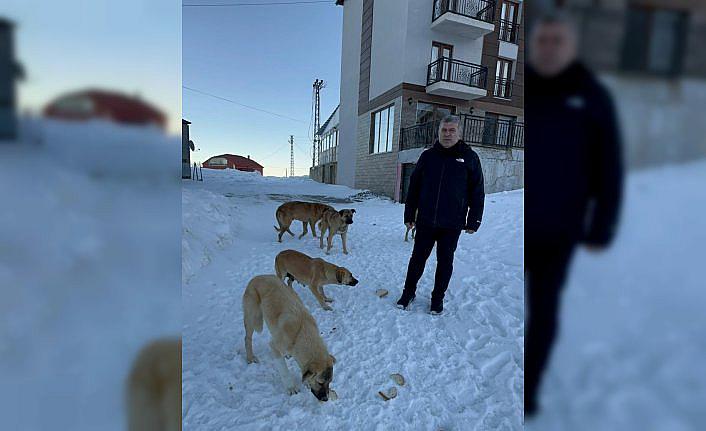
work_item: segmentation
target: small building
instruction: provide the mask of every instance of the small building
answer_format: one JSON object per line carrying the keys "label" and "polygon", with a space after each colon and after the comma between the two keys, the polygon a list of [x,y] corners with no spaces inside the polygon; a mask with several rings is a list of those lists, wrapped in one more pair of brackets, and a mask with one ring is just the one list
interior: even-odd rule
{"label": "small building", "polygon": [[102,119],[124,124],[139,125],[155,125],[164,130],[166,123],[166,116],[155,107],[137,97],[110,91],[94,89],[89,89],[69,93],[59,96],[47,105],[43,111],[46,117],[68,120],[79,120]]}
{"label": "small building", "polygon": [[249,155],[245,157],[237,155],[227,154],[220,155],[211,157],[202,164],[203,168],[212,169],[234,169],[247,172],[258,172],[263,176],[263,166],[251,159]]}
{"label": "small building", "polygon": [[310,177],[316,181],[328,184],[336,184],[337,153],[338,143],[339,107],[337,106],[327,120],[319,129],[317,133],[319,137],[319,145],[317,151],[316,165],[310,169]]}
{"label": "small building", "polygon": [[10,20],[0,17],[0,140],[6,140],[11,141],[16,139],[18,134],[17,129],[16,104],[16,80],[23,75],[21,67],[14,57],[14,41],[13,37],[14,25]]}
{"label": "small building", "polygon": [[189,128],[190,122],[182,118],[182,179],[191,179],[191,169],[190,152],[196,150],[193,141],[189,137]]}

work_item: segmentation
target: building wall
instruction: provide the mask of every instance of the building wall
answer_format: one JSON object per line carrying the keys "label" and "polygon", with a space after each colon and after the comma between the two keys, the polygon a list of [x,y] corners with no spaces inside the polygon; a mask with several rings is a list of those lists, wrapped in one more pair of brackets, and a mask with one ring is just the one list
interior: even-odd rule
{"label": "building wall", "polygon": [[355,171],[357,152],[357,130],[359,85],[361,48],[362,12],[363,0],[347,0],[344,5],[341,69],[339,139],[337,173],[337,183],[348,186],[353,188],[355,181]]}
{"label": "building wall", "polygon": [[369,154],[369,148],[372,113],[377,107],[358,117],[357,164],[358,168],[356,172],[355,183],[356,188],[366,189],[378,194],[394,198],[397,184],[397,153],[399,149],[399,128],[401,113],[402,97],[397,97],[394,101],[395,107],[393,140],[392,151],[384,153]]}

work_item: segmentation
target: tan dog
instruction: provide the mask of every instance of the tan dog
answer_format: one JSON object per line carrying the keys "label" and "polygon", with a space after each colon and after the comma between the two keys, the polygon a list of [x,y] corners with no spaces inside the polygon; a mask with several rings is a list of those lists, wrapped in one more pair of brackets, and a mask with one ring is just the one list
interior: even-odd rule
{"label": "tan dog", "polygon": [[274,275],[261,275],[253,278],[248,284],[243,295],[243,308],[245,332],[245,348],[248,363],[258,362],[252,351],[252,334],[263,330],[263,318],[271,334],[270,346],[275,358],[275,364],[290,395],[298,392],[299,379],[292,376],[285,362],[284,354],[291,355],[297,362],[302,372],[302,381],[307,383],[315,397],[321,401],[328,401],[329,385],[333,377],[333,366],[335,359],[328,351],[320,334],[316,322],[293,289],[289,288]]}
{"label": "tan dog", "polygon": [[313,237],[316,237],[316,233],[315,224],[319,221],[326,210],[335,210],[330,206],[325,204],[295,201],[285,203],[278,207],[275,214],[279,227],[274,227],[278,234],[278,241],[282,243],[282,235],[286,232],[293,236],[294,235],[289,228],[291,224],[294,220],[302,221],[303,227],[303,233],[299,236],[299,240],[308,233],[307,224],[311,227]]}
{"label": "tan dog", "polygon": [[320,229],[320,248],[323,248],[323,238],[326,231],[328,230],[327,248],[326,252],[328,255],[332,246],[332,240],[335,234],[340,234],[344,254],[348,254],[347,247],[347,236],[348,226],[353,223],[353,214],[355,213],[355,209],[345,209],[338,211],[334,209],[324,211],[319,225]]}
{"label": "tan dog", "polygon": [[358,280],[354,278],[350,271],[345,268],[337,266],[319,258],[312,258],[304,254],[294,250],[286,250],[279,253],[275,259],[275,272],[280,279],[288,278],[288,284],[290,288],[293,287],[293,281],[295,280],[307,286],[315,296],[321,306],[326,310],[333,309],[325,302],[333,302],[333,299],[327,297],[324,292],[323,286],[327,284],[349,285],[354,286],[358,284]]}
{"label": "tan dog", "polygon": [[174,431],[181,430],[182,417],[181,412],[181,339],[160,339],[150,343],[140,351],[133,365],[127,384],[126,403],[128,411],[128,431]]}

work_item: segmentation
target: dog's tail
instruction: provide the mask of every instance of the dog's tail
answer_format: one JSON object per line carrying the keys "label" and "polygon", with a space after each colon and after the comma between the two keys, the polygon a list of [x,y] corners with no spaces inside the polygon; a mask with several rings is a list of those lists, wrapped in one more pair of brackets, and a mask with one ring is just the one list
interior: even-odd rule
{"label": "dog's tail", "polygon": [[261,303],[259,295],[251,282],[247,287],[243,295],[243,313],[244,325],[246,329],[246,333],[248,333],[248,329],[252,329],[256,332],[262,332],[263,326],[263,315],[261,307]]}
{"label": "dog's tail", "polygon": [[[274,228],[278,233],[282,233],[286,232],[288,233],[292,236],[294,236],[294,233],[289,229],[289,225],[283,220],[284,215],[282,210],[283,209],[279,208],[276,211],[276,219],[280,227],[274,226]],[[288,226],[285,229],[284,226]],[[290,223],[288,224],[291,224],[291,220]]]}

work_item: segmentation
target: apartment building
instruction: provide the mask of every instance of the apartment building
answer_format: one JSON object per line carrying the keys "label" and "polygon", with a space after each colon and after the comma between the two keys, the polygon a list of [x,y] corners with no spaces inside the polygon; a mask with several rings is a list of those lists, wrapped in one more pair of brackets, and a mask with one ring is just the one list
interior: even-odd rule
{"label": "apartment building", "polygon": [[338,111],[336,183],[369,190],[404,202],[409,177],[421,152],[434,142],[439,119],[450,113],[461,116],[464,140],[478,152],[483,166],[487,193],[523,187],[523,96],[524,66],[523,2],[503,0],[338,0],[337,4],[344,8],[340,99]]}
{"label": "apartment building", "polygon": [[637,168],[685,161],[706,157],[706,124],[703,120],[703,107],[706,100],[706,51],[703,46],[706,39],[706,2],[685,0],[559,0],[550,6],[563,6],[573,15],[579,31],[579,54],[583,61],[596,72],[613,94],[619,116],[625,144],[625,159],[628,167]]}

